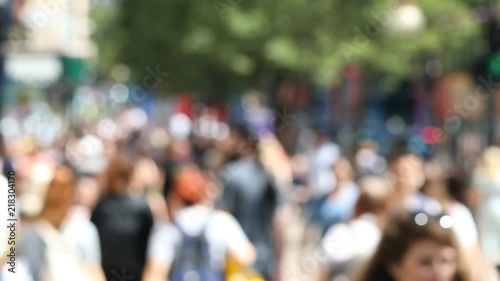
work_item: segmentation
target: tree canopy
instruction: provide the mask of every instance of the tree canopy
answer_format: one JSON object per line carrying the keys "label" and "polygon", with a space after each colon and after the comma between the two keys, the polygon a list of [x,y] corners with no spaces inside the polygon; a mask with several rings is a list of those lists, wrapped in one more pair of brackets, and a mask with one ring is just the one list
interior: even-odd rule
{"label": "tree canopy", "polygon": [[200,2],[191,0],[123,0],[111,9],[96,9],[93,13],[98,28],[95,37],[100,49],[100,69],[106,73],[115,63],[122,63],[131,68],[134,79],[140,82],[147,73],[146,67],[158,67],[171,75],[158,87],[164,91],[186,89],[226,93],[260,85],[278,74],[287,75],[299,75],[315,83],[326,85],[335,81],[344,65],[349,62],[359,63],[365,70],[384,74],[394,80],[422,74],[429,59],[436,58],[441,62],[445,71],[466,66],[487,51],[474,1],[454,0],[446,1],[420,0],[414,2],[422,11],[425,16],[425,25],[421,31],[409,34],[399,34],[389,31],[401,24],[389,20],[401,3],[397,0],[362,1],[319,0],[315,1],[301,0],[274,1],[262,0],[213,0]]}

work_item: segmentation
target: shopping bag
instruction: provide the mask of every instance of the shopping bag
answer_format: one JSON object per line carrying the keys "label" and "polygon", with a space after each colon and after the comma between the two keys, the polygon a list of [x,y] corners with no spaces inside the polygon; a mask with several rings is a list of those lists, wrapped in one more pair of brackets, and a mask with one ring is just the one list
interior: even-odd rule
{"label": "shopping bag", "polygon": [[240,265],[235,259],[230,256],[226,257],[226,281],[266,281],[261,275],[251,268]]}

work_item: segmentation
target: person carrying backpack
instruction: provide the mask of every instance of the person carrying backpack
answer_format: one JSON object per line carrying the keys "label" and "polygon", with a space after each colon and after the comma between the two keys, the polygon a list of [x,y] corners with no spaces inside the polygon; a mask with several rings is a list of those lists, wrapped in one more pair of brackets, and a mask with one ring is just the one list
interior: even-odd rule
{"label": "person carrying backpack", "polygon": [[225,212],[216,210],[210,204],[209,188],[210,184],[206,177],[196,165],[189,164],[180,168],[174,178],[174,196],[183,203],[183,208],[176,212],[171,222],[156,227],[151,236],[148,248],[146,268],[143,281],[154,281],[166,280],[175,281],[194,280],[207,281],[225,281],[225,267],[227,258],[230,257],[243,266],[251,265],[255,260],[256,256],[255,249],[234,217]]}

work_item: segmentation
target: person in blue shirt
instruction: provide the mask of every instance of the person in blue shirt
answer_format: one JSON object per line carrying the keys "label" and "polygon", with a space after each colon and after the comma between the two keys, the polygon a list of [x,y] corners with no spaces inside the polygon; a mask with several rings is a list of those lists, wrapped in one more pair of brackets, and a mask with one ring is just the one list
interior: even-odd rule
{"label": "person in blue shirt", "polygon": [[359,197],[359,189],[354,180],[354,172],[350,162],[347,158],[341,157],[332,167],[333,172],[337,180],[334,189],[328,194],[323,196],[318,199],[318,204],[314,204],[316,207],[310,212],[310,220],[322,224],[322,237],[332,225],[348,220],[352,215],[356,203]]}

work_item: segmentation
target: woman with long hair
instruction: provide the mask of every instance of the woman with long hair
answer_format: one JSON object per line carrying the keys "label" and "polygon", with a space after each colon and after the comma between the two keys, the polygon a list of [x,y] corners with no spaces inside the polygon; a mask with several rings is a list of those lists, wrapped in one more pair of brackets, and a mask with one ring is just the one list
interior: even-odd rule
{"label": "woman with long hair", "polygon": [[[40,214],[23,228],[18,250],[18,255],[28,266],[33,280],[38,281],[79,280],[79,281],[104,280],[101,267],[97,261],[100,257],[89,258],[87,254],[92,252],[93,248],[98,248],[99,242],[95,240],[87,241],[78,240],[76,235],[87,237],[91,236],[92,232],[89,225],[70,225],[69,218],[70,207],[74,204],[74,191],[76,183],[76,179],[71,168],[64,166],[57,166],[53,172],[53,176],[46,189],[43,206]],[[76,234],[70,230],[75,226],[79,227],[79,232]]]}
{"label": "woman with long hair", "polygon": [[383,233],[381,241],[375,253],[360,276],[358,281],[471,281],[468,268],[464,262],[455,236],[451,228],[453,221],[449,215],[432,216],[422,212],[412,213],[395,213],[388,221]]}
{"label": "woman with long hair", "polygon": [[119,153],[110,160],[106,173],[107,184],[104,187],[104,193],[92,213],[91,220],[97,227],[101,244],[102,264],[106,277],[107,281],[116,280],[120,274],[128,276],[129,280],[140,280],[146,259],[146,250],[149,236],[154,223],[152,212],[145,197],[135,197],[130,194],[131,181],[134,168],[131,158],[127,154]]}

